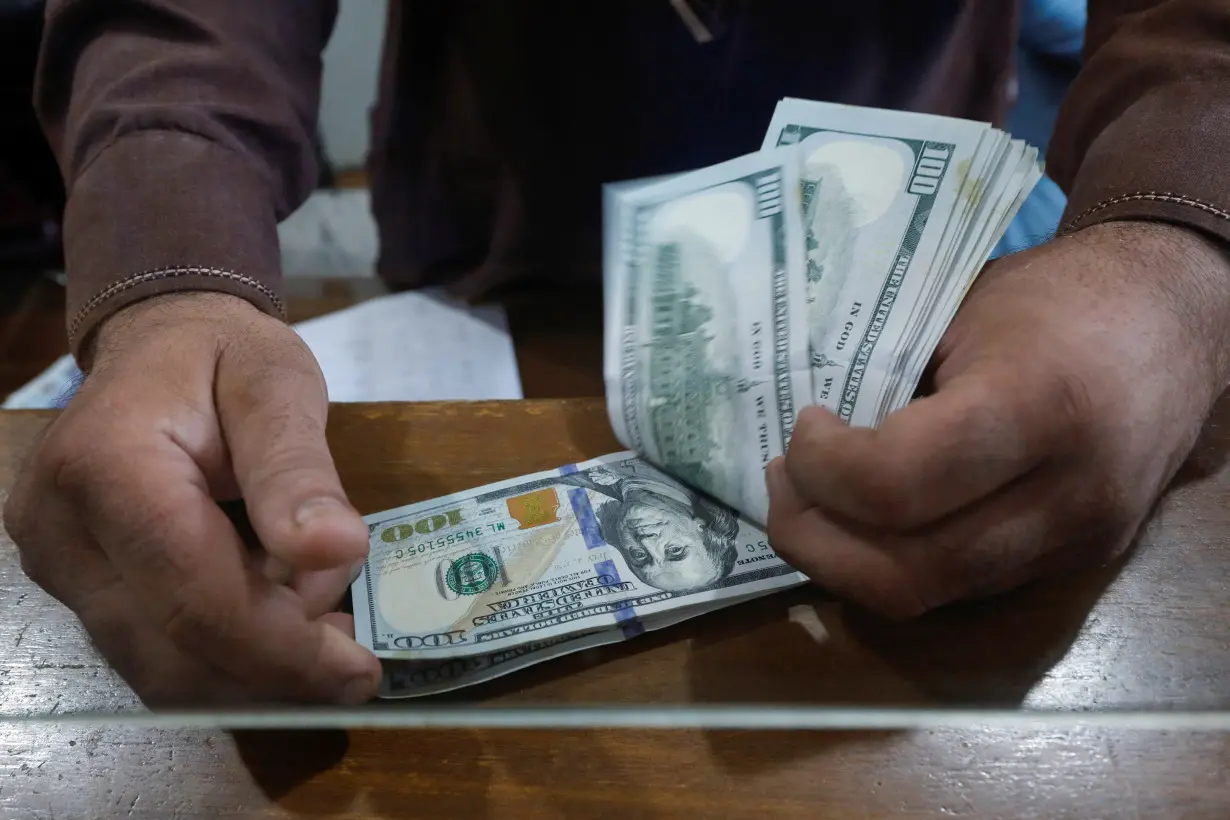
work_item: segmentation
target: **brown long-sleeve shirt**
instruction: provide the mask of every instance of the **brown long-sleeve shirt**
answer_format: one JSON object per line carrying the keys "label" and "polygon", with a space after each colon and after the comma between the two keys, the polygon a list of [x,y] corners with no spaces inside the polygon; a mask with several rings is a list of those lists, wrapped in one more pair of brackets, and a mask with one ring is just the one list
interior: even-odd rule
{"label": "brown long-sleeve shirt", "polygon": [[[795,96],[1000,121],[1007,108],[1017,16],[1015,0],[876,0],[860,3],[813,0],[418,0],[392,0],[370,164],[373,206],[381,235],[380,274],[397,286],[447,282],[461,295],[475,297],[506,281],[541,274],[579,278],[599,275],[600,183],[688,169],[757,149],[777,98]],[[134,300],[178,289],[207,289],[236,293],[275,315],[282,312],[276,224],[306,199],[316,180],[313,140],[322,51],[336,15],[336,0],[50,0],[35,103],[69,186],[65,226],[70,338],[75,354],[102,320]],[[1048,169],[1069,195],[1068,229],[1113,219],[1164,219],[1230,239],[1230,0],[1090,0],[1085,66],[1067,100],[1049,149]]]}

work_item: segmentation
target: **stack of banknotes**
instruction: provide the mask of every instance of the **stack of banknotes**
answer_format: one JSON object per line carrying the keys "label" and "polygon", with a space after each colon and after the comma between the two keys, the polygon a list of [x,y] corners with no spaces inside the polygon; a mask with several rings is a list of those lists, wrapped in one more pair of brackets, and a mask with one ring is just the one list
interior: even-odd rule
{"label": "stack of banknotes", "polygon": [[386,661],[383,697],[425,696],[474,684],[562,655],[628,638],[806,581],[772,551],[764,531],[768,505],[763,468],[786,450],[799,409],[821,404],[851,425],[873,426],[911,400],[933,351],[981,267],[1043,172],[1035,149],[982,122],[785,98],[779,103],[759,152],[680,175],[608,185],[605,195],[605,371],[608,411],[616,436],[628,451],[369,516],[371,556],[352,590],[357,639]]}

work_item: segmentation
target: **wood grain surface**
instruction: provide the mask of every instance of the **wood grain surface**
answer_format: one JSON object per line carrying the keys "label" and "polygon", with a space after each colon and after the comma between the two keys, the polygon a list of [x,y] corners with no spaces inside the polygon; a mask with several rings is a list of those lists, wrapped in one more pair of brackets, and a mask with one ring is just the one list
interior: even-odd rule
{"label": "wood grain surface", "polygon": [[[1120,731],[1103,729],[950,729],[908,732],[788,732],[665,730],[538,731],[534,730],[207,732],[1,723],[0,817],[343,817],[347,818],[778,817],[1225,818],[1230,812],[1230,737],[1217,733]],[[1230,708],[1230,519],[1221,443],[1224,427],[1212,424],[1180,487],[1164,501],[1141,543],[1122,565],[1048,581],[991,601],[951,608],[907,625],[880,623],[807,588],[727,610],[637,640],[565,658],[453,696],[452,702],[536,704],[689,703],[929,704],[1088,709],[1122,707]],[[366,513],[617,450],[600,400],[501,403],[334,406],[328,433],[347,491]],[[132,694],[94,655],[73,616],[23,578],[12,543],[0,537],[0,704],[6,716],[136,708]],[[0,488],[8,490],[25,450],[53,413],[0,412]]]}

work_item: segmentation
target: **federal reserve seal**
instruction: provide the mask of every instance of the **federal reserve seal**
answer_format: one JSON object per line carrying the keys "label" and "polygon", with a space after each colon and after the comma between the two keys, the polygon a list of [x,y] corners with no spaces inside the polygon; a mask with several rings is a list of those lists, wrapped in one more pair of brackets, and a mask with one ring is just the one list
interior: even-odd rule
{"label": "federal reserve seal", "polygon": [[483,553],[476,552],[468,554],[454,561],[449,567],[445,576],[446,585],[457,595],[477,595],[491,588],[498,577],[499,569],[494,559]]}

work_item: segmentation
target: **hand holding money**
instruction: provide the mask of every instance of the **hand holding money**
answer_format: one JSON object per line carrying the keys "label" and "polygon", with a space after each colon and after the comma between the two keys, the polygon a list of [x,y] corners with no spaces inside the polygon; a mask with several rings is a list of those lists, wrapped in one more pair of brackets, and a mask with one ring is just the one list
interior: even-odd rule
{"label": "hand holding money", "polygon": [[801,583],[806,579],[776,556],[763,533],[729,509],[661,472],[629,452],[580,463],[369,516],[372,553],[354,588],[356,639],[387,661],[384,696],[423,695],[477,682],[551,656],[632,637],[719,607]]}
{"label": "hand holding money", "polygon": [[709,168],[642,185],[619,185],[607,193],[605,368],[609,415],[618,440],[647,460],[764,524],[769,511],[763,470],[787,450],[799,411],[812,404],[827,409],[848,425],[873,426],[909,401],[940,338],[996,242],[1041,174],[1035,150],[982,122],[786,99],[779,103],[761,151]]}
{"label": "hand holding money", "polygon": [[[193,705],[278,698],[351,703],[365,702],[377,691],[381,666],[348,636],[350,617],[333,611],[352,578],[351,567],[368,552],[362,519],[347,502],[325,438],[327,396],[321,375],[304,343],[285,324],[230,295],[187,292],[146,299],[122,310],[103,324],[95,344],[96,362],[83,389],[38,439],[4,509],[4,528],[21,550],[22,566],[29,577],[77,613],[92,642],[147,705]],[[241,495],[260,550],[251,549],[219,503]]]}
{"label": "hand holding money", "polygon": [[[1041,173],[1034,150],[983,123],[784,99],[778,108],[761,151],[706,169],[659,180],[613,185],[606,191],[606,371],[608,412],[617,436],[630,451],[371,516],[371,556],[354,590],[356,637],[385,661],[383,697],[418,696],[470,685],[564,654],[628,638],[809,580],[771,548],[764,526],[771,515],[765,468],[786,453],[808,406],[826,408],[837,425],[873,426],[909,401],[940,338],[991,249]],[[797,566],[832,570],[834,562],[817,561],[814,498],[775,492],[773,514],[786,530]]]}
{"label": "hand holding money", "polygon": [[1093,227],[994,263],[971,292],[934,356],[933,391],[872,428],[850,427],[824,411],[801,413],[788,454],[768,469],[773,547],[820,586],[881,613],[907,618],[956,600],[1005,591],[1028,581],[1109,559],[1127,547],[1194,444],[1196,435],[1230,377],[1227,353],[1210,356],[1204,339],[1224,340],[1230,317],[1230,268],[1220,248],[1190,231],[1163,225],[1120,223]]}

